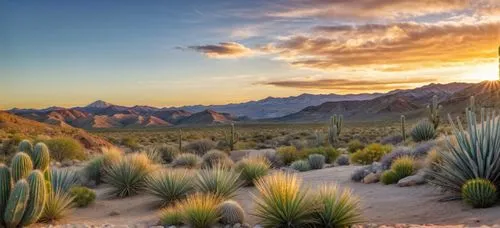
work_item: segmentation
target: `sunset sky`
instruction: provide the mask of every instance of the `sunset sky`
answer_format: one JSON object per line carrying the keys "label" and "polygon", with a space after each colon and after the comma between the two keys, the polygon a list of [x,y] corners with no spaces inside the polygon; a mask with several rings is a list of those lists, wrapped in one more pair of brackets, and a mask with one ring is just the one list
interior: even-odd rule
{"label": "sunset sky", "polygon": [[456,81],[475,82],[498,78],[498,47],[500,43],[500,0],[278,0],[274,0],[118,1],[12,1],[0,0],[0,109],[57,106],[82,106],[99,99],[122,105],[151,105],[160,107],[196,104],[220,104],[260,99],[270,96],[287,96],[305,93],[353,93],[378,92],[415,87],[430,83],[442,83]]}

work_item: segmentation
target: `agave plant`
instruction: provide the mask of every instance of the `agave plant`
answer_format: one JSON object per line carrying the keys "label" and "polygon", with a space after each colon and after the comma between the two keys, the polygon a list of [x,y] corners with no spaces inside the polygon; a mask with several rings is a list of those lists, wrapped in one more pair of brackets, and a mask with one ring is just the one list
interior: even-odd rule
{"label": "agave plant", "polygon": [[240,174],[228,169],[223,166],[218,166],[212,169],[208,169],[200,170],[198,173],[196,182],[197,190],[204,193],[210,193],[222,199],[231,198],[235,196],[237,191],[242,187],[243,183],[240,179]]}
{"label": "agave plant", "polygon": [[351,226],[362,222],[360,205],[357,197],[352,194],[351,190],[347,189],[340,191],[336,185],[322,185],[319,189],[316,195],[317,199],[321,205],[321,208],[314,215],[317,221],[319,227],[326,227],[330,228],[339,227],[351,227]]}
{"label": "agave plant", "polygon": [[105,168],[105,174],[104,181],[113,187],[110,194],[118,197],[125,197],[135,195],[140,191],[144,189],[147,175],[153,171],[151,163],[147,156],[143,154],[133,154],[128,156],[121,159],[117,162],[112,164],[108,167]]}
{"label": "agave plant", "polygon": [[60,191],[64,192],[68,192],[71,188],[72,187],[79,184],[79,180],[77,172],[73,170],[67,169],[61,169],[53,168],[49,171],[51,172],[51,177],[52,191],[56,192]]}
{"label": "agave plant", "polygon": [[271,165],[266,158],[262,157],[251,157],[249,158],[245,158],[236,163],[235,167],[235,171],[240,172],[240,179],[242,179],[248,185],[253,185],[254,182],[258,179],[266,175],[267,175]]}
{"label": "agave plant", "polygon": [[184,223],[194,228],[204,228],[211,227],[219,220],[220,216],[218,212],[218,206],[220,202],[220,198],[214,195],[210,194],[194,193],[196,194],[189,195],[184,201],[180,203],[179,207],[180,207],[184,214]]}
{"label": "agave plant", "polygon": [[160,170],[154,173],[148,177],[146,179],[147,192],[159,198],[163,206],[165,206],[179,200],[183,199],[190,193],[194,190],[193,177],[189,171],[185,170],[165,170]]}
{"label": "agave plant", "polygon": [[415,125],[411,132],[411,136],[413,140],[413,141],[418,142],[431,140],[435,138],[436,136],[436,129],[435,129],[433,124],[427,120],[422,120]]}
{"label": "agave plant", "polygon": [[452,192],[460,193],[462,187],[469,179],[482,178],[491,181],[496,187],[500,186],[500,117],[494,112],[487,112],[483,108],[481,111],[481,123],[477,124],[476,114],[468,109],[467,114],[467,130],[464,129],[459,118],[455,124],[450,115],[448,117],[452,127],[453,137],[448,139],[448,145],[449,151],[440,151],[440,162],[435,164],[436,170],[427,170],[430,177],[430,183]]}

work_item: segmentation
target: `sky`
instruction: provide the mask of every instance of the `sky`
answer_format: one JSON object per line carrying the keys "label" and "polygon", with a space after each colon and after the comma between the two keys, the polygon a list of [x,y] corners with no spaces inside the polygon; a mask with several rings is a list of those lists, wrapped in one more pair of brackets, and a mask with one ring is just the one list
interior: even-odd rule
{"label": "sky", "polygon": [[261,99],[271,96],[280,97],[311,93],[315,94],[336,93],[340,94],[384,92],[396,89],[407,89],[431,83],[470,82],[498,79],[498,48],[500,44],[500,0],[275,0],[235,0],[101,1],[82,0],[66,1],[14,1],[0,0],[0,109],[21,108],[38,108],[52,106],[82,106],[99,99],[122,105],[148,105],[164,107],[200,104],[221,104]]}

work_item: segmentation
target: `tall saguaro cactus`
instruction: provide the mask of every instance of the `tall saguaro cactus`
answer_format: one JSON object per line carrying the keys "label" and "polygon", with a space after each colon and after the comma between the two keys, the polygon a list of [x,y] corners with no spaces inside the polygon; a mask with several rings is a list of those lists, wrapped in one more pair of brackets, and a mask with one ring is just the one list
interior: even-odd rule
{"label": "tall saguaro cactus", "polygon": [[239,137],[235,130],[235,128],[234,123],[231,123],[231,126],[229,135],[226,134],[226,142],[229,146],[231,151],[235,150],[234,149],[235,144],[239,141]]}
{"label": "tall saguaro cactus", "polygon": [[403,142],[405,142],[407,138],[406,131],[406,126],[405,115],[401,115],[401,132],[403,140]]}
{"label": "tall saguaro cactus", "polygon": [[441,105],[439,105],[437,95],[434,95],[432,99],[432,103],[428,105],[429,115],[429,122],[430,120],[433,124],[435,131],[439,127],[440,121],[440,115]]}
{"label": "tall saguaro cactus", "polygon": [[343,116],[341,115],[333,115],[330,120],[329,126],[328,129],[328,140],[331,145],[334,146],[337,144],[338,140],[339,137],[342,130],[343,122]]}

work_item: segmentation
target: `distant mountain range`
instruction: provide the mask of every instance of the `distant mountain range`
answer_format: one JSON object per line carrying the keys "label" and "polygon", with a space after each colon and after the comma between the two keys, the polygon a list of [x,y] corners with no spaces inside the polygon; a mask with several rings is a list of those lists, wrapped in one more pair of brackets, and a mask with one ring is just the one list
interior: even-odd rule
{"label": "distant mountain range", "polygon": [[200,125],[221,124],[240,121],[265,122],[313,122],[324,121],[334,114],[343,114],[347,121],[386,120],[396,118],[403,113],[410,118],[420,117],[424,115],[427,105],[434,95],[438,96],[440,102],[446,112],[456,113],[463,112],[471,95],[476,96],[477,104],[483,106],[500,107],[500,82],[482,82],[475,84],[464,83],[430,84],[419,88],[404,90],[395,90],[387,93],[339,95],[335,94],[321,95],[305,94],[283,98],[269,98],[237,104],[202,106],[204,105],[162,108],[147,106],[138,106],[128,107],[111,104],[100,100],[83,107],[66,108],[58,107],[51,107],[44,109],[13,109],[9,112],[26,118],[50,124],[63,126],[67,125],[75,127],[88,129],[97,128],[118,128],[159,127],[177,125]]}

